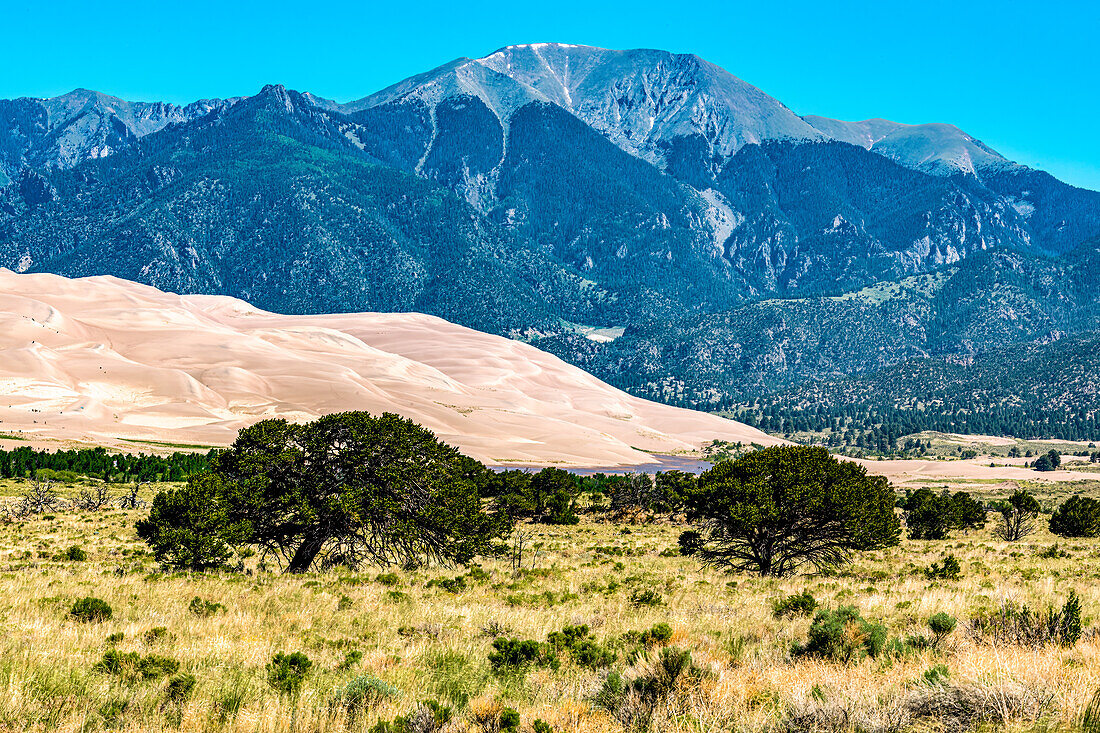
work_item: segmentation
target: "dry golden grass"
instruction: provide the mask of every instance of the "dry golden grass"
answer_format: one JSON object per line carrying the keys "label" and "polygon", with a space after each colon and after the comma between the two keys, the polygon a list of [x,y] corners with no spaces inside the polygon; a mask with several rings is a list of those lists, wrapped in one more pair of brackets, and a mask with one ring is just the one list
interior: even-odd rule
{"label": "dry golden grass", "polygon": [[[501,560],[482,563],[490,577],[454,594],[425,583],[461,570],[396,570],[399,586],[377,582],[378,569],[289,577],[267,572],[197,575],[161,575],[133,531],[143,511],[65,512],[0,525],[0,730],[157,730],[174,728],[163,679],[130,683],[94,670],[112,633],[124,633],[117,650],[174,657],[198,682],[178,721],[179,729],[254,732],[368,730],[377,721],[408,713],[420,699],[433,698],[457,709],[448,731],[476,731],[504,707],[518,709],[526,732],[536,717],[549,722],[557,732],[620,732],[624,725],[592,700],[606,674],[564,662],[559,670],[533,669],[524,680],[495,678],[487,662],[494,630],[540,641],[566,624],[588,623],[598,641],[615,643],[624,632],[667,622],[674,629],[672,644],[688,650],[703,673],[685,682],[654,711],[654,731],[882,730],[951,728],[942,721],[915,718],[907,701],[931,694],[923,673],[937,664],[946,666],[952,687],[1006,710],[1007,730],[1071,730],[1100,682],[1100,637],[1088,632],[1074,648],[993,647],[971,637],[964,619],[1009,598],[1039,608],[1061,604],[1071,588],[1081,594],[1086,622],[1100,611],[1100,541],[1058,540],[1043,529],[1020,543],[1006,545],[984,531],[942,542],[904,542],[896,549],[863,555],[841,573],[776,580],[715,572],[670,552],[682,527],[661,523],[626,527],[587,521],[578,526],[532,528],[541,547],[519,575]],[[810,619],[774,619],[770,601],[805,588],[825,605],[855,604],[867,618],[886,624],[892,638],[920,632],[930,615],[943,610],[961,621],[942,649],[845,665],[792,657],[791,645],[805,638]],[[396,686],[402,695],[373,707],[353,723],[330,705],[335,689],[365,673]],[[276,652],[304,651],[315,664],[298,699],[281,698],[267,683],[265,666]],[[111,621],[81,624],[67,615],[75,598],[89,595],[104,599],[115,609]],[[962,564],[962,580],[930,581],[922,570],[949,552]],[[614,668],[628,678],[648,672],[655,663],[655,653],[631,659],[622,645]],[[195,596],[225,605],[225,610],[205,618],[188,611]],[[662,596],[660,606],[632,606],[631,593],[649,589]],[[89,553],[84,563],[55,559],[73,544]],[[352,650],[362,652],[362,659],[345,670],[340,667]],[[1039,556],[1057,542],[1065,557]],[[154,626],[168,631],[157,640],[144,637]],[[7,482],[0,493],[16,494],[21,486]]]}

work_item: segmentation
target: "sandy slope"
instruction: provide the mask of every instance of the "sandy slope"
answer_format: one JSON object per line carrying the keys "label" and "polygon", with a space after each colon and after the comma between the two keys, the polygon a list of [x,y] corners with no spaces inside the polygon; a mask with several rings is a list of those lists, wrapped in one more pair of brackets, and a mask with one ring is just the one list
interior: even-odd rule
{"label": "sandy slope", "polygon": [[266,313],[236,299],[216,296],[179,296],[108,276],[72,280],[49,274],[16,274],[0,268],[0,432],[22,431],[36,440],[55,438],[117,444],[120,438],[206,444],[228,444],[241,426],[271,415],[303,420],[330,412],[355,409],[396,412],[428,426],[444,440],[487,462],[552,463],[608,466],[650,461],[648,453],[690,452],[711,439],[775,444],[777,440],[737,422],[634,398],[538,349],[421,314],[356,314],[289,316]]}
{"label": "sandy slope", "polygon": [[1037,472],[1022,465],[1023,459],[1019,459],[1020,465],[1003,465],[1010,459],[996,458],[997,466],[991,468],[989,457],[963,460],[894,459],[880,460],[852,460],[865,466],[870,473],[883,475],[899,485],[911,482],[924,483],[951,479],[974,480],[1029,481],[1051,482],[1060,481],[1100,480],[1100,474],[1073,470],[1075,466],[1084,467],[1088,463],[1070,462],[1071,457],[1063,457],[1063,466],[1061,470],[1049,472]]}

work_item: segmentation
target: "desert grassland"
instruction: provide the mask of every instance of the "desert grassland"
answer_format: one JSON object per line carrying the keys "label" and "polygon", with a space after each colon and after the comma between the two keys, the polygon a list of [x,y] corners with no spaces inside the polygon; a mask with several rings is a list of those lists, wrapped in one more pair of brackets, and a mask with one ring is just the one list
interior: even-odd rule
{"label": "desert grassland", "polygon": [[[914,713],[914,701],[933,694],[925,673],[942,664],[948,684],[980,701],[978,726],[1018,730],[1073,730],[1100,683],[1100,636],[1087,629],[1100,624],[1100,541],[1056,539],[1044,527],[1020,543],[1002,543],[985,530],[942,541],[903,541],[898,548],[864,554],[838,573],[773,579],[713,571],[674,553],[682,526],[665,522],[621,526],[587,518],[573,527],[520,526],[534,536],[519,573],[505,560],[486,559],[458,593],[425,584],[465,573],[465,568],[339,570],[293,577],[270,572],[162,575],[133,531],[144,511],[113,509],[94,513],[71,510],[0,524],[0,728],[10,730],[127,730],[322,731],[367,730],[377,721],[408,713],[421,699],[434,699],[455,709],[448,731],[493,730],[494,713],[506,705],[519,711],[525,731],[539,717],[559,731],[624,731],[624,723],[594,701],[608,671],[581,668],[564,656],[559,670],[535,668],[524,677],[495,677],[486,661],[495,635],[541,640],[568,624],[588,624],[596,641],[616,648],[615,669],[628,679],[652,673],[660,654],[620,641],[621,634],[667,623],[674,630],[669,644],[689,651],[700,673],[686,678],[653,710],[653,731],[952,729],[952,724]],[[791,645],[806,638],[809,618],[774,618],[771,600],[808,589],[824,607],[853,604],[897,638],[925,631],[928,617],[943,610],[960,620],[939,651],[927,649],[845,665],[791,655]],[[980,641],[966,627],[970,615],[1010,599],[1037,608],[1060,607],[1071,588],[1081,595],[1086,632],[1074,648],[997,646]],[[118,631],[125,635],[117,650],[172,657],[197,680],[194,692],[173,716],[163,679],[128,682],[94,669]],[[353,719],[332,703],[336,689],[366,673],[401,690]],[[265,666],[278,651],[306,653],[314,664],[297,699],[281,696],[268,685]],[[90,595],[107,600],[115,614],[108,622],[79,623],[68,615],[74,599]],[[960,559],[962,579],[930,581],[922,571],[949,552]],[[204,617],[188,609],[193,598],[224,604],[225,609]],[[58,559],[73,544],[88,552],[84,562]],[[644,590],[660,596],[654,606],[631,602]],[[21,484],[8,481],[0,492],[17,495]],[[1051,495],[1075,490],[1047,484]]]}

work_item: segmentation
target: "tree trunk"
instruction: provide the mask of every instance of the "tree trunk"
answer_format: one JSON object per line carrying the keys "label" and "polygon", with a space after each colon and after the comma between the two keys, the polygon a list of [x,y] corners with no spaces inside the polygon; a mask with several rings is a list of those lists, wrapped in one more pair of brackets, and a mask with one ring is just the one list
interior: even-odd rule
{"label": "tree trunk", "polygon": [[298,548],[286,569],[287,573],[299,574],[308,572],[314,560],[327,539],[326,537],[311,535],[307,535]]}

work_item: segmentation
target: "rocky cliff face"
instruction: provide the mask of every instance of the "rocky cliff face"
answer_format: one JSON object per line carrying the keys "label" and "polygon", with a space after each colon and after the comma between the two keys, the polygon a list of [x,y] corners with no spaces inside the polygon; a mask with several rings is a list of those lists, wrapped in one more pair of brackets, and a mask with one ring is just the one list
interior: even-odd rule
{"label": "rocky cliff face", "polygon": [[23,165],[39,168],[70,168],[86,160],[105,157],[129,145],[135,140],[163,129],[170,124],[188,122],[236,100],[201,100],[182,107],[161,102],[131,102],[90,90],[78,89],[62,96],[44,99],[26,98],[0,101],[0,128],[6,132],[0,139],[0,166],[11,179]]}

